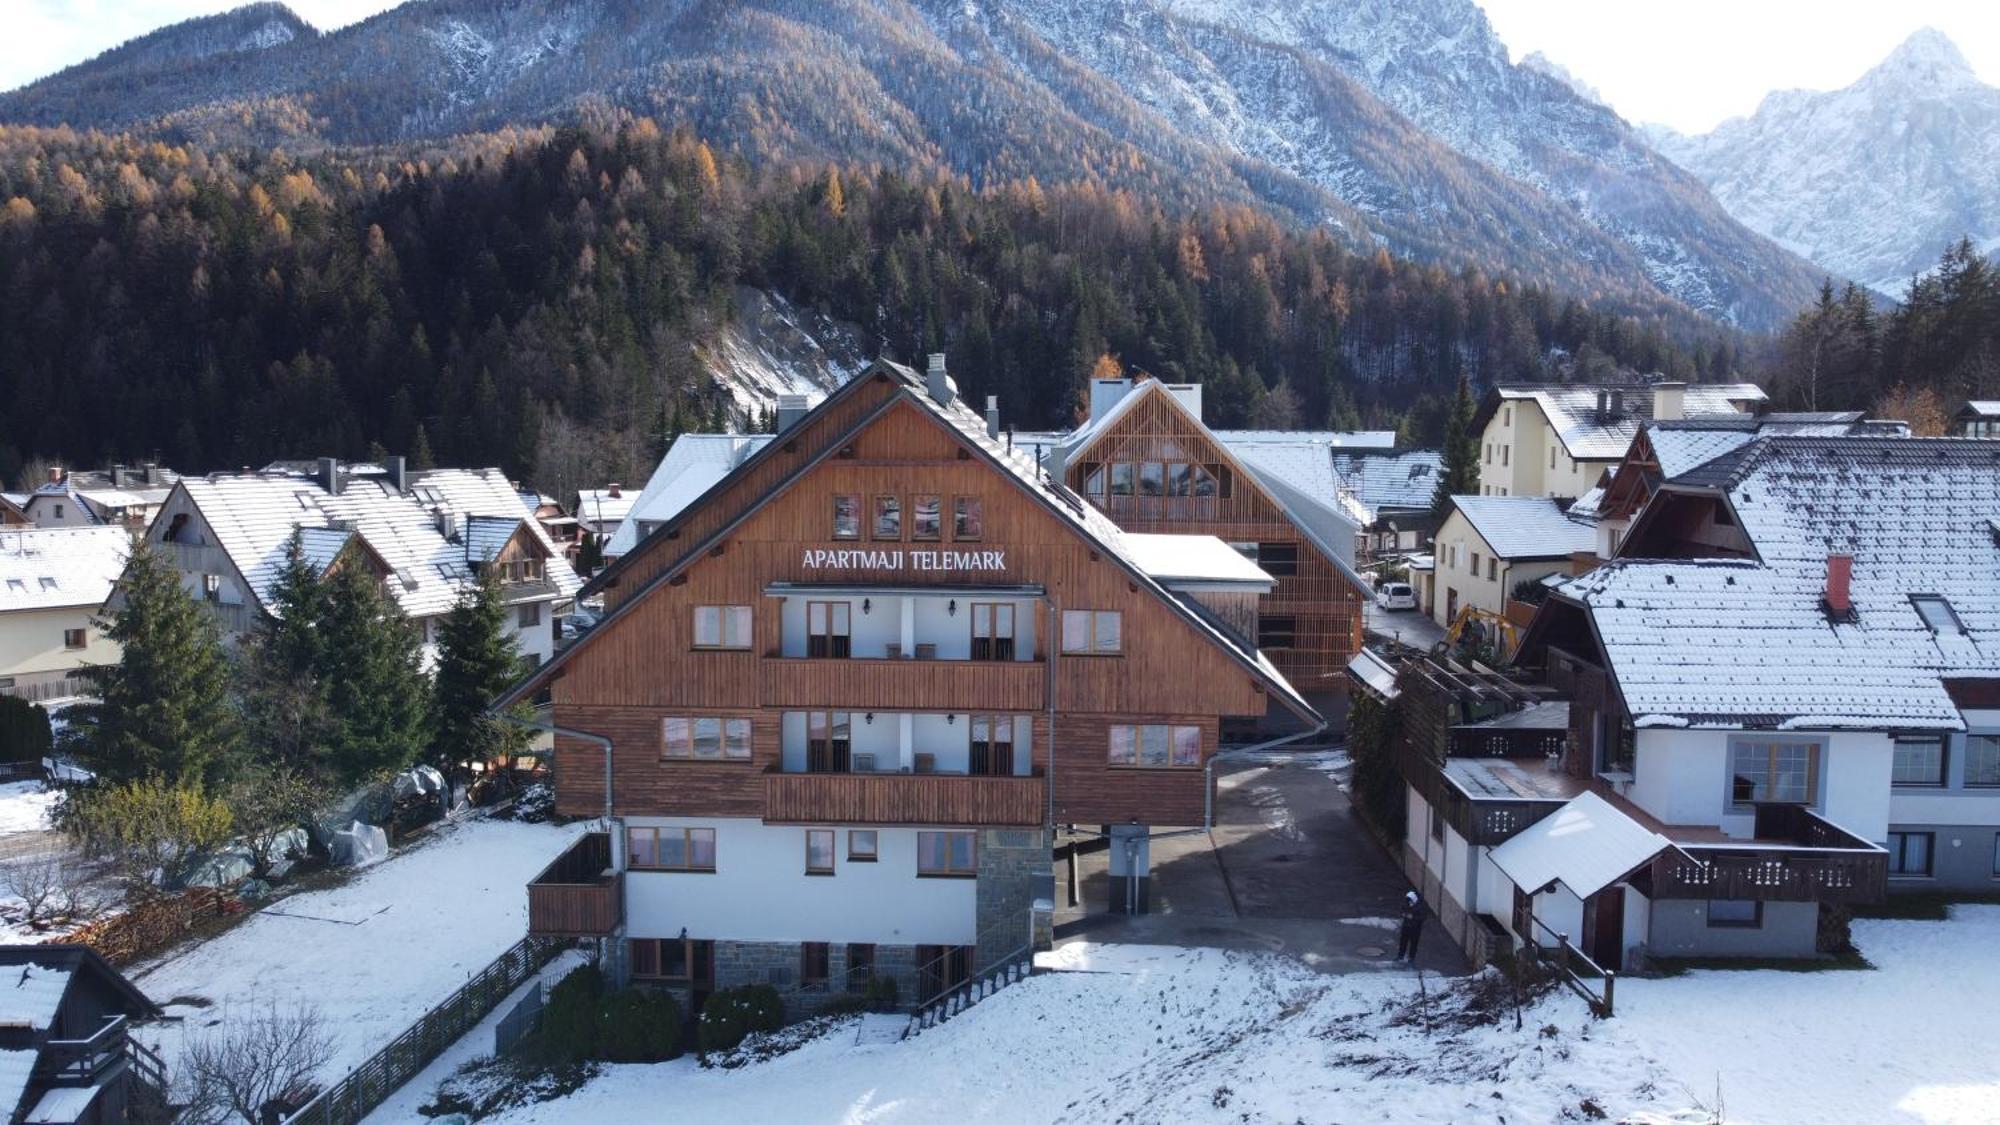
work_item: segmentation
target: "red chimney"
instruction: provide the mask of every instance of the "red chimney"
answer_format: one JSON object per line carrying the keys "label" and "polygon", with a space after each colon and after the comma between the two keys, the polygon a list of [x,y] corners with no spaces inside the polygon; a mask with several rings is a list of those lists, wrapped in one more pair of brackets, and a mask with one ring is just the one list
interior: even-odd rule
{"label": "red chimney", "polygon": [[608,485],[608,493],[611,498],[622,498],[622,488],[620,483],[613,482]]}
{"label": "red chimney", "polygon": [[1828,611],[1835,616],[1844,617],[1852,612],[1851,581],[1853,560],[1851,555],[1843,553],[1829,553],[1827,560],[1827,571],[1824,598]]}

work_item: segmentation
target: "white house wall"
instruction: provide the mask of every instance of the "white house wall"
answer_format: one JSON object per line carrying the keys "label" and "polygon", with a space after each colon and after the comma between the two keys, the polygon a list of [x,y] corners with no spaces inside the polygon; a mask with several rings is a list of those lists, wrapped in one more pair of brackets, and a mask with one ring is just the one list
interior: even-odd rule
{"label": "white house wall", "polygon": [[[1732,836],[1749,837],[1754,832],[1754,814],[1730,807],[1730,741],[1742,731],[1649,729],[1639,731],[1633,783],[1627,796],[1653,816],[1669,825],[1717,825]],[[1822,746],[1819,786],[1815,810],[1841,827],[1868,840],[1884,840],[1889,822],[1889,772],[1892,749],[1888,736],[1874,732],[1837,732],[1797,737],[1818,739]]]}
{"label": "white house wall", "polygon": [[684,927],[690,937],[739,941],[963,945],[976,940],[976,881],[969,878],[921,878],[916,875],[918,829],[876,829],[880,859],[873,863],[847,861],[847,828],[836,828],[836,863],[834,875],[804,875],[806,826],[768,826],[753,818],[627,818],[630,827],[712,827],[716,834],[716,870],[712,873],[631,871],[626,874],[626,912],[629,937],[676,937]]}

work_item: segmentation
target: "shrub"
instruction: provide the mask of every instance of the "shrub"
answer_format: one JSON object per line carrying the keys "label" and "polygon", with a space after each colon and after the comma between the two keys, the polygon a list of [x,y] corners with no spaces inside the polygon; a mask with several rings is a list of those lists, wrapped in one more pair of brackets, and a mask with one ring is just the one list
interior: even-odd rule
{"label": "shrub", "polygon": [[769,985],[749,985],[719,990],[710,996],[703,1008],[699,1032],[700,1048],[703,1052],[725,1050],[735,1047],[752,1031],[777,1031],[784,1023],[783,1003],[776,989]]}
{"label": "shrub", "polygon": [[668,993],[648,994],[634,989],[605,996],[600,1009],[601,1023],[596,1036],[596,1057],[608,1062],[633,1063],[666,1061],[681,1054],[681,1013],[677,1001]]}
{"label": "shrub", "polygon": [[17,697],[0,695],[0,762],[39,762],[53,751],[51,724],[47,712],[38,705]]}
{"label": "shrub", "polygon": [[541,1032],[537,1038],[541,1056],[553,1064],[575,1063],[596,1057],[604,1010],[604,977],[596,966],[585,966],[571,972],[550,989],[543,1009]]}

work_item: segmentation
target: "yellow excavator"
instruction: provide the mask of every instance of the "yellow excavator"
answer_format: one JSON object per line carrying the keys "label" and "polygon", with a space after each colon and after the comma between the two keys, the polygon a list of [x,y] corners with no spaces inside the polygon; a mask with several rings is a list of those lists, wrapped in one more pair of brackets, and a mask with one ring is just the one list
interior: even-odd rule
{"label": "yellow excavator", "polygon": [[1433,655],[1455,655],[1469,650],[1479,652],[1495,663],[1503,661],[1512,655],[1520,640],[1520,628],[1501,614],[1467,605],[1459,610],[1440,641],[1433,648]]}

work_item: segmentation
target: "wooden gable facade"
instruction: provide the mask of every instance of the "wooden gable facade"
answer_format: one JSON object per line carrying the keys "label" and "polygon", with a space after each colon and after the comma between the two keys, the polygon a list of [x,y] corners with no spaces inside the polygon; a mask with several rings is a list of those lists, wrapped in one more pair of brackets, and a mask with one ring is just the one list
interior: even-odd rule
{"label": "wooden gable facade", "polygon": [[[759,816],[772,823],[1202,823],[1206,773],[1199,765],[1146,768],[1109,764],[1112,726],[1167,723],[1200,728],[1202,763],[1216,751],[1221,718],[1263,716],[1271,686],[1238,654],[1054,506],[1065,502],[1030,486],[915,397],[922,393],[892,375],[825,404],[768,447],[777,455],[743,467],[650,540],[616,579],[607,620],[528,685],[547,683],[558,726],[611,738],[613,807],[618,815]],[[1037,591],[1029,658],[1004,661],[784,656],[781,622],[784,598],[806,596],[815,585],[930,591],[995,588]],[[861,787],[918,784],[855,774],[785,774],[780,765],[784,714],[818,710],[875,711],[1010,716],[1030,723],[1030,776],[920,779],[936,791],[916,809],[868,800]],[[897,538],[835,538],[835,497],[893,497],[943,497],[947,525],[937,540],[917,540],[907,524]],[[749,720],[751,753],[733,762],[664,759],[662,721],[669,716]],[[603,749],[582,739],[557,738],[558,809],[584,816],[604,809]],[[1122,613],[1122,648],[1116,655],[1063,654],[1055,622],[1064,609]],[[748,644],[727,649],[696,645],[696,607],[749,607]],[[960,497],[977,498],[983,516],[975,537],[951,525],[951,506]],[[925,566],[939,552],[977,553],[978,572]],[[813,810],[852,809],[853,816],[815,815]]]}
{"label": "wooden gable facade", "polygon": [[[1067,455],[1065,483],[1127,530],[1140,533],[1209,534],[1234,544],[1259,544],[1259,565],[1275,578],[1274,590],[1258,599],[1258,634],[1250,638],[1299,691],[1311,695],[1345,691],[1347,665],[1363,645],[1363,592],[1338,563],[1320,548],[1243,464],[1159,382],[1147,381],[1132,388],[1120,414]],[[1119,492],[1129,471],[1130,492]],[[1101,473],[1102,488],[1092,480]]]}

